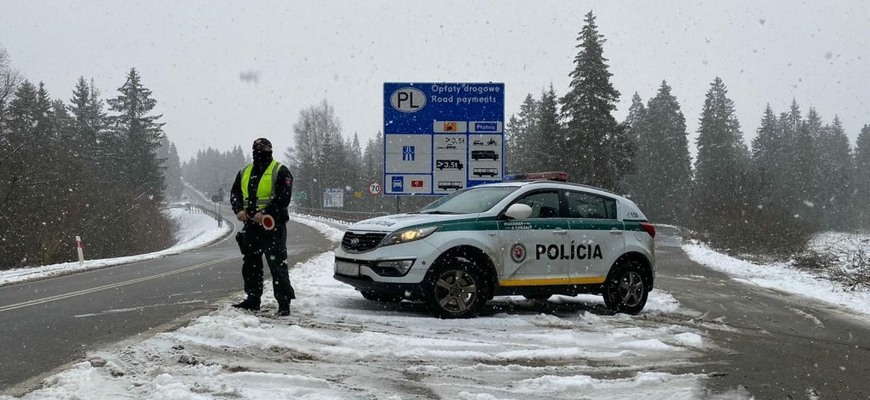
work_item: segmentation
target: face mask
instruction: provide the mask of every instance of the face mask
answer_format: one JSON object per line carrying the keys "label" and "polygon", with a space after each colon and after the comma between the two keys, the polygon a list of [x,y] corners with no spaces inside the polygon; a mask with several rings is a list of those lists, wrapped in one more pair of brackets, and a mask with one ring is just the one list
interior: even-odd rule
{"label": "face mask", "polygon": [[272,153],[270,152],[260,151],[256,150],[254,151],[253,152],[253,159],[255,163],[270,162],[272,159]]}

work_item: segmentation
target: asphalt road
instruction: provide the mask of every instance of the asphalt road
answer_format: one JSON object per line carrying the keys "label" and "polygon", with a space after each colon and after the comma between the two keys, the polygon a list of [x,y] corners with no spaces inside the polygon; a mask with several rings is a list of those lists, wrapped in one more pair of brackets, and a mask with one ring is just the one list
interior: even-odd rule
{"label": "asphalt road", "polygon": [[[13,395],[23,393],[37,386],[42,379],[73,363],[83,361],[87,351],[126,340],[143,338],[182,326],[194,317],[214,310],[242,297],[241,256],[231,235],[215,244],[179,255],[67,275],[60,277],[0,287],[0,393]],[[312,256],[332,249],[333,245],[315,230],[305,225],[290,222],[288,226],[288,262],[291,266]]]}
{"label": "asphalt road", "polygon": [[[870,399],[870,325],[866,316],[852,314],[842,308],[796,295],[763,288],[741,282],[690,261],[679,246],[679,235],[674,229],[662,227],[657,238],[657,286],[670,293],[680,302],[681,307],[677,314],[668,314],[660,317],[674,323],[696,327],[710,336],[718,347],[708,352],[702,359],[693,361],[701,364],[701,371],[709,375],[708,385],[713,390],[720,393],[744,386],[756,399]],[[698,364],[687,367],[685,372],[699,372]]]}
{"label": "asphalt road", "polygon": [[[658,271],[656,285],[676,297],[682,307],[675,313],[645,315],[645,319],[688,326],[702,331],[716,346],[688,365],[675,367],[672,372],[708,374],[708,388],[716,394],[743,389],[758,399],[868,399],[870,395],[870,325],[866,316],[851,314],[841,308],[795,295],[762,288],[741,282],[690,261],[680,248],[679,232],[660,226],[657,241]],[[140,340],[153,334],[182,326],[196,316],[213,310],[241,297],[240,256],[233,240],[229,237],[216,244],[180,255],[27,283],[0,287],[0,394],[19,394],[35,387],[45,377],[84,359],[87,351],[126,340]],[[304,225],[291,223],[288,230],[288,251],[291,265],[333,247],[318,231]]]}

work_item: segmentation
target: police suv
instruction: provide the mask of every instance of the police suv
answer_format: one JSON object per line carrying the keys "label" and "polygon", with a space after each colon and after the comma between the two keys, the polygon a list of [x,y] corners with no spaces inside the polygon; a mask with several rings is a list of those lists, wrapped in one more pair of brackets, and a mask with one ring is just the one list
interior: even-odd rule
{"label": "police suv", "polygon": [[493,296],[522,295],[529,299],[548,299],[552,294],[571,295],[586,293],[602,294],[607,307],[616,312],[635,314],[643,309],[655,279],[654,228],[631,200],[601,189],[559,181],[511,181],[470,187],[440,198],[417,212],[380,217],[351,224],[335,252],[334,278],[358,289],[366,299],[376,301],[424,300],[436,316],[444,318],[474,317]]}

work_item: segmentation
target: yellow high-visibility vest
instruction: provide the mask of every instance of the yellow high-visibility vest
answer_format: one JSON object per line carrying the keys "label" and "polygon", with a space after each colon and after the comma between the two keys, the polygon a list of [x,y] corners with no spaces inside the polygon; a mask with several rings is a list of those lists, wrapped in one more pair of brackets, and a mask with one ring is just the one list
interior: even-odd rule
{"label": "yellow high-visibility vest", "polygon": [[257,211],[263,211],[270,201],[274,196],[274,185],[278,175],[278,171],[281,166],[281,164],[273,160],[263,173],[263,175],[260,179],[257,187],[256,196],[251,198],[248,190],[253,164],[249,164],[246,168],[242,170],[241,183],[241,189],[246,206],[255,201]]}

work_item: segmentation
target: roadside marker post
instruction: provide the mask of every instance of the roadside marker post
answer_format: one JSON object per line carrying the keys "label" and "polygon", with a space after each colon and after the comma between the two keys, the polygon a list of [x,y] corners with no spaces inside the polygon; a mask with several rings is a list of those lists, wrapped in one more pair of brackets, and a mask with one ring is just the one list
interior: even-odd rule
{"label": "roadside marker post", "polygon": [[84,260],[83,253],[83,246],[84,246],[79,235],[74,238],[76,239],[76,243],[77,253],[79,261],[79,264],[82,265]]}

